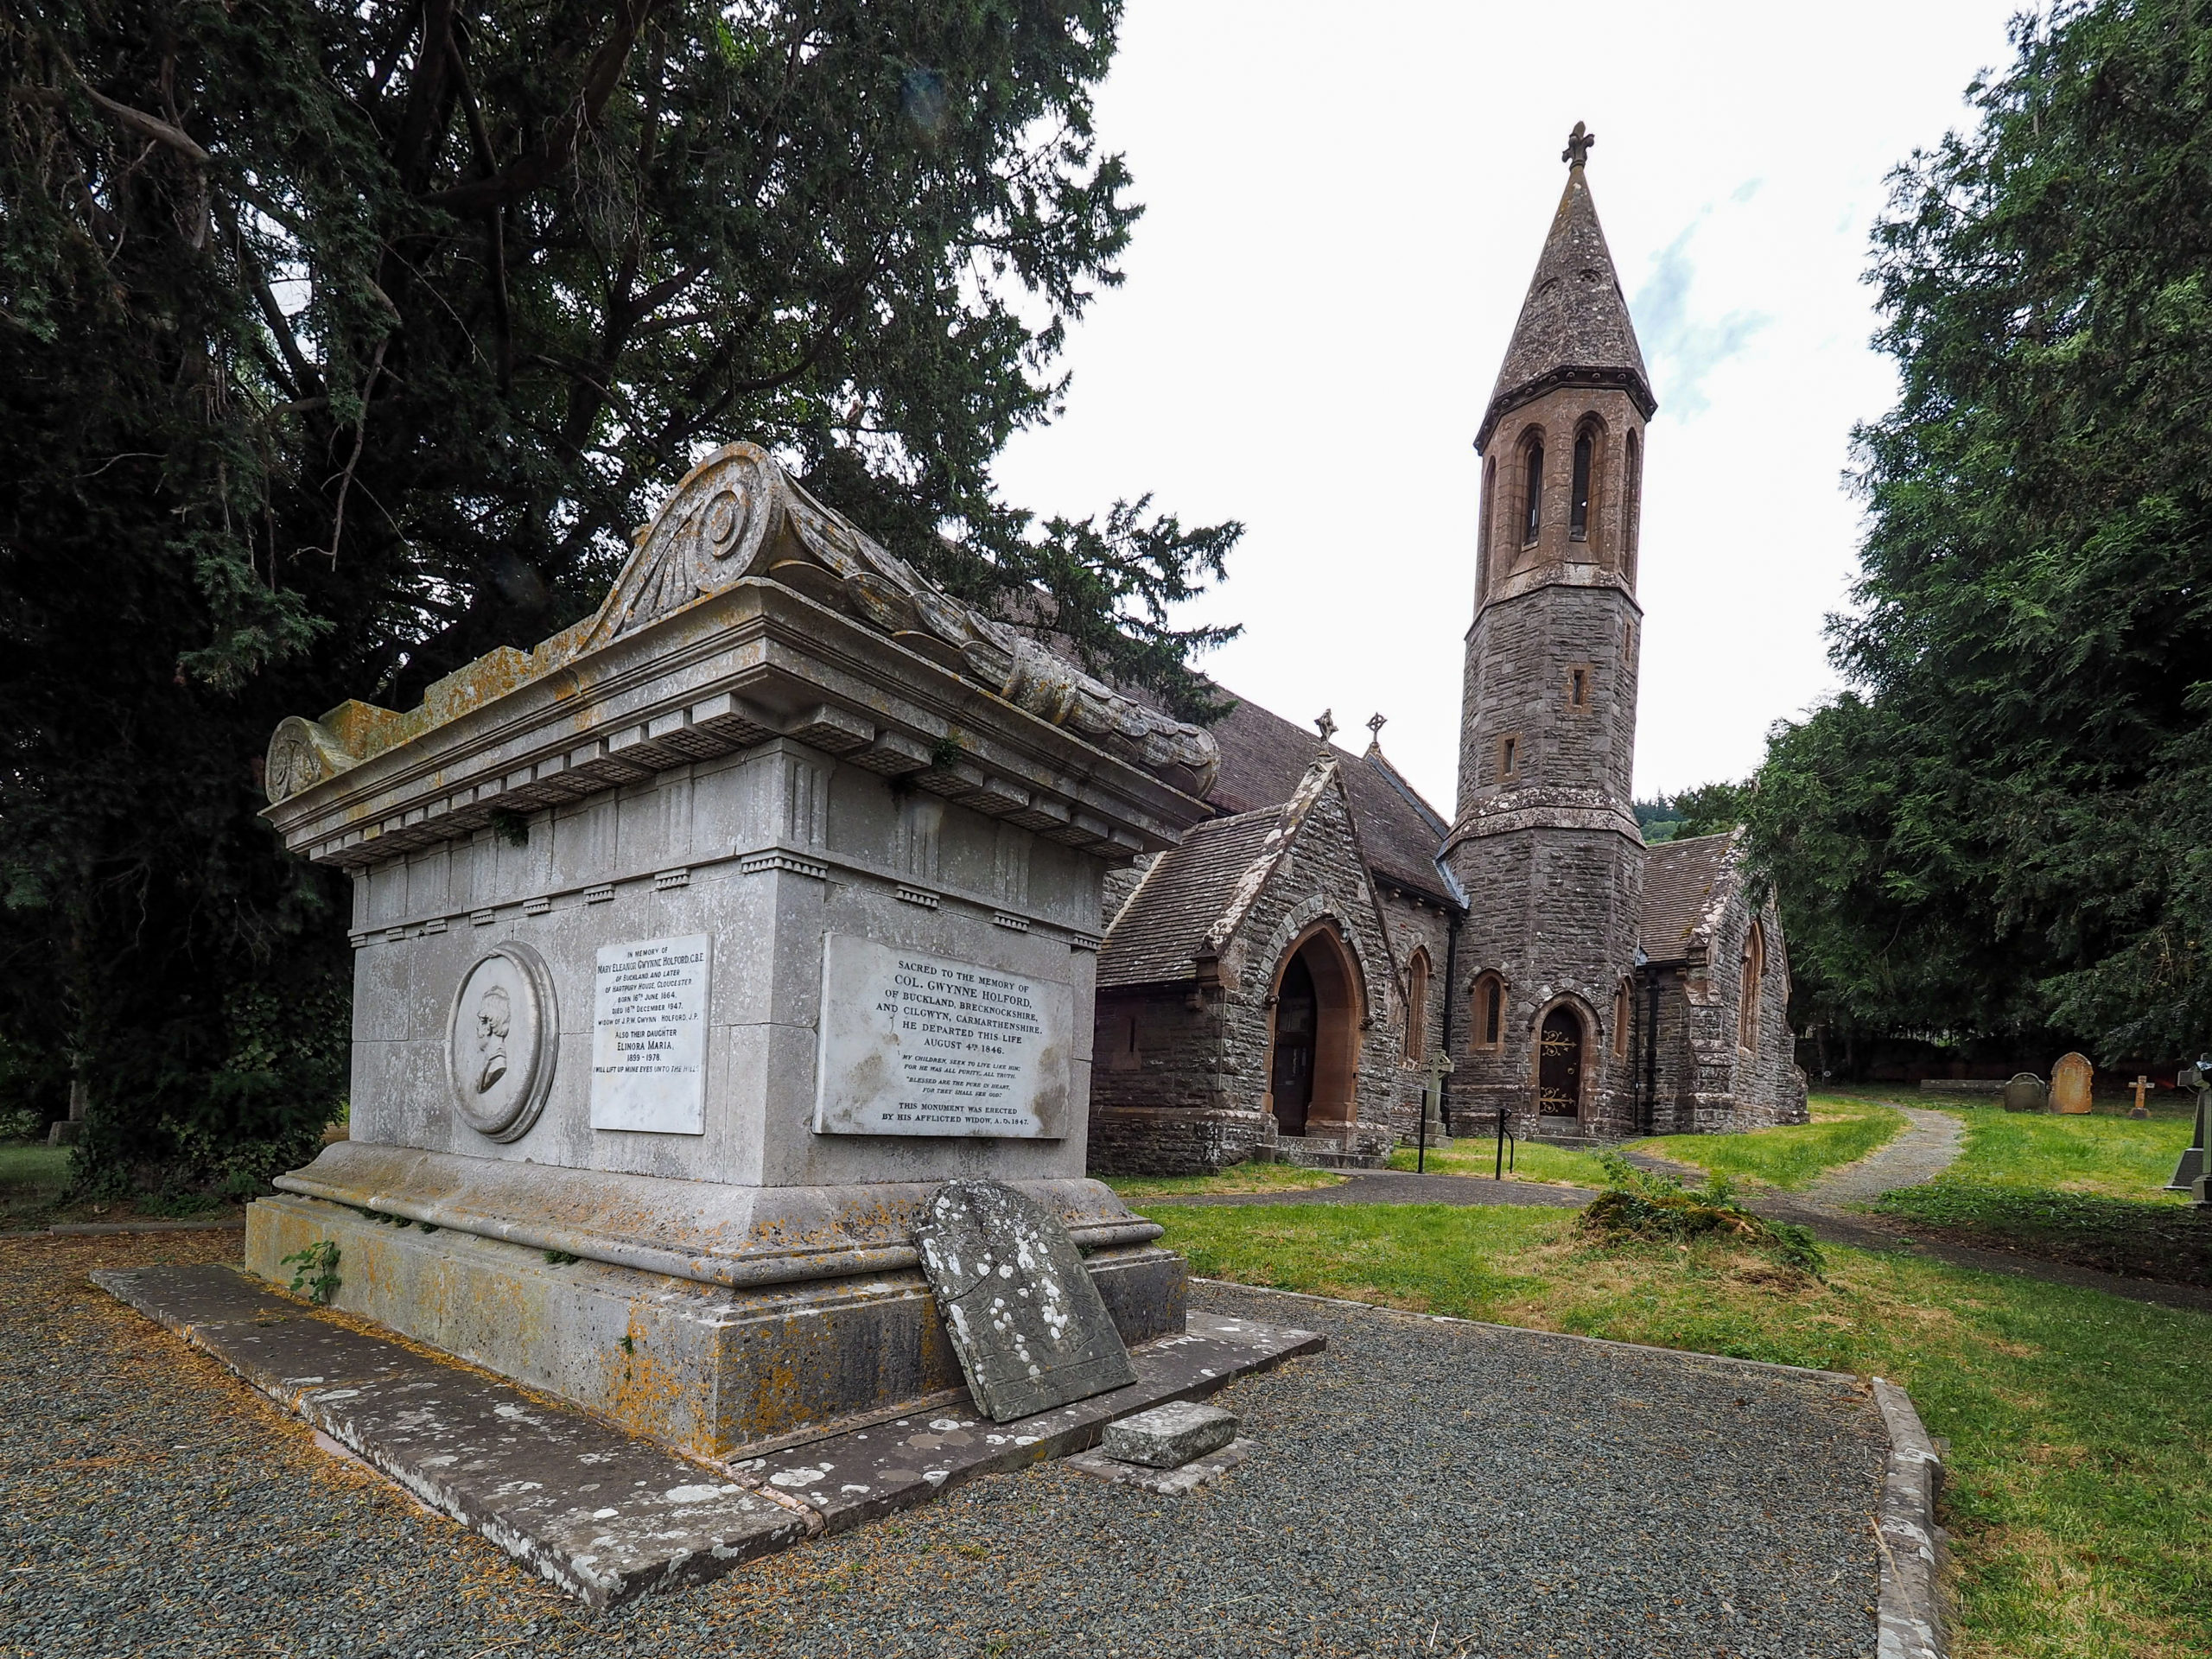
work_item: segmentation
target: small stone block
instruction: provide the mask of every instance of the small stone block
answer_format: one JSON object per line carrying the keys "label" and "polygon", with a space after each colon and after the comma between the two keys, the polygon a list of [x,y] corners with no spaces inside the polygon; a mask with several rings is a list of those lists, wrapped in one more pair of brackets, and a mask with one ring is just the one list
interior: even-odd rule
{"label": "small stone block", "polygon": [[1224,1446],[1236,1439],[1241,1419],[1219,1407],[1177,1400],[1107,1425],[1100,1450],[1109,1459],[1161,1469],[1176,1468]]}
{"label": "small stone block", "polygon": [[1077,1454],[1065,1459],[1069,1465],[1081,1473],[1164,1496],[1182,1496],[1248,1459],[1255,1449],[1255,1441],[1240,1437],[1227,1446],[1177,1468],[1164,1470],[1109,1458],[1100,1451]]}

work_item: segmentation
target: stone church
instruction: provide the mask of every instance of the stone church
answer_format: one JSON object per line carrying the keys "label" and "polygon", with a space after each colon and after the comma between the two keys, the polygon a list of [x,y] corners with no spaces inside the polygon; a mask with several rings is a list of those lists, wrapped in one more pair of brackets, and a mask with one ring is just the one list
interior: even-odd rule
{"label": "stone church", "polygon": [[1585,174],[1589,140],[1576,128],[1567,183],[1474,444],[1483,461],[1471,626],[1466,634],[1458,796],[1448,817],[1423,798],[1383,755],[1379,715],[1363,754],[1335,746],[1327,715],[1313,733],[1245,702],[1213,728],[1222,755],[1211,817],[1176,845],[1108,882],[1091,1082],[1090,1165],[1096,1173],[1200,1173],[1258,1155],[1303,1161],[1375,1161],[1431,1116],[1429,1133],[1485,1134],[1507,1113],[1516,1133],[1562,1141],[1736,1130],[1804,1120],[1804,1077],[1794,1065],[1786,951],[1775,905],[1750,878],[1738,833],[1646,845],[1630,805],[1641,613],[1637,594],[1643,430],[1656,405]]}

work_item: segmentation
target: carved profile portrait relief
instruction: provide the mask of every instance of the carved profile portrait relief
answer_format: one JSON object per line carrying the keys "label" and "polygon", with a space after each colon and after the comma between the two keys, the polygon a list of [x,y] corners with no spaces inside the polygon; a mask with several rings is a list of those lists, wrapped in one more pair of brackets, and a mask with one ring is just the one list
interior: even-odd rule
{"label": "carved profile portrait relief", "polygon": [[512,999],[504,986],[496,982],[487,986],[479,1001],[475,1019],[477,1047],[480,1063],[475,1088],[480,1095],[487,1092],[505,1077],[507,1070],[506,1044],[512,1024]]}
{"label": "carved profile portrait relief", "polygon": [[448,1017],[447,1064],[452,1096],[461,1121],[490,1141],[518,1140],[535,1124],[550,1091],[556,1061],[557,1020],[550,972],[537,953],[525,944],[501,944],[470,966],[457,986]]}

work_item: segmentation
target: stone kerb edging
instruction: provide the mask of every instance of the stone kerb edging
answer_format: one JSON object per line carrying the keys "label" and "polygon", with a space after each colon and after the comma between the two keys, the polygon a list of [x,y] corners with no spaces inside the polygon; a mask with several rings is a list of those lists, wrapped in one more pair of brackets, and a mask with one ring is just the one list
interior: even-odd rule
{"label": "stone kerb edging", "polygon": [[[1948,1659],[1949,1652],[1939,1578],[1946,1537],[1936,1521],[1936,1501],[1941,1484],[1942,1460],[1905,1389],[1878,1376],[1871,1381],[1890,1445],[1874,1535],[1880,1562],[1877,1659]],[[1573,1333],[1541,1332],[1452,1316],[1421,1313],[1382,1305],[1192,1275],[1189,1282],[1383,1313],[1424,1322],[1470,1325],[1560,1341],[1671,1354],[1751,1371],[1782,1372],[1854,1383],[1860,1380],[1853,1375],[1731,1357],[1699,1354]]]}
{"label": "stone kerb edging", "polygon": [[1882,1560],[1878,1619],[1878,1659],[1944,1659],[1948,1652],[1939,1578],[1945,1535],[1936,1522],[1935,1507],[1942,1477],[1942,1461],[1905,1390],[1878,1376],[1872,1383],[1891,1444],[1876,1533]]}

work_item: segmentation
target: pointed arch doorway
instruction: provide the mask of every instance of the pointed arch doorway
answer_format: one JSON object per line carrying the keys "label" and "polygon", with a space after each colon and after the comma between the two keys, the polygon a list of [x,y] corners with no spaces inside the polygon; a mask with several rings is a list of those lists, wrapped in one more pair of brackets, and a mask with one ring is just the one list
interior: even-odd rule
{"label": "pointed arch doorway", "polygon": [[1268,1105],[1281,1135],[1298,1137],[1341,1128],[1357,1121],[1357,1071],[1363,1003],[1357,971],[1342,940],[1329,925],[1312,928],[1287,952],[1279,967],[1275,982],[1268,1066]]}
{"label": "pointed arch doorway", "polygon": [[1584,1033],[1581,1021],[1572,1007],[1561,1003],[1547,1012],[1540,1027],[1538,1049],[1538,1111],[1542,1116],[1580,1119],[1581,1112]]}

